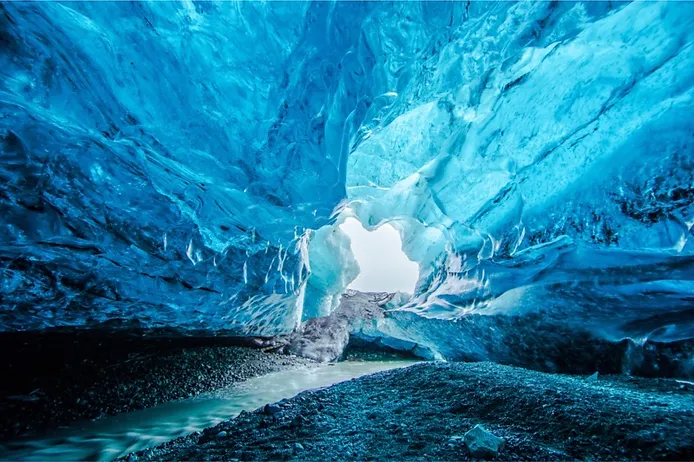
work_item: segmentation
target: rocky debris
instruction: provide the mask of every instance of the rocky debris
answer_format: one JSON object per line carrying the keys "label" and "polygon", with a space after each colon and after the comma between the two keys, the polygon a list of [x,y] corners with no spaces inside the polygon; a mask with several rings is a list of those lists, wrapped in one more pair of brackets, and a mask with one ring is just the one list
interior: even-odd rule
{"label": "rocky debris", "polygon": [[[494,458],[501,460],[567,460],[586,459],[609,460],[694,460],[694,393],[681,390],[675,380],[601,375],[601,387],[586,386],[584,377],[544,373],[490,363],[422,363],[410,367],[374,374],[325,388],[302,393],[282,404],[282,412],[269,417],[262,407],[205,431],[202,436],[184,438],[138,453],[139,457],[149,460],[257,460],[280,459],[309,460],[468,460],[476,458],[468,448],[464,435],[479,424],[491,430],[494,436],[506,442]],[[223,429],[229,437],[220,441],[213,436]],[[615,428],[631,437],[615,438]],[[654,399],[667,405],[652,405]]]}
{"label": "rocky debris", "polygon": [[291,427],[295,428],[299,428],[307,422],[307,419],[305,418],[301,415],[296,415],[292,420],[290,424]]}
{"label": "rocky debris", "polygon": [[455,436],[450,437],[448,441],[448,445],[452,448],[462,443],[464,437],[459,435],[455,435]]}
{"label": "rocky debris", "polygon": [[278,413],[282,410],[277,404],[268,404],[264,406],[264,413],[267,415],[274,415]]}
{"label": "rocky debris", "polygon": [[363,292],[349,290],[342,296],[340,304],[330,315],[318,318],[309,319],[296,332],[285,338],[286,344],[281,351],[317,361],[324,362],[334,361],[342,355],[349,341],[351,332],[357,324],[367,321],[383,318],[385,314],[383,307],[396,294]]}
{"label": "rocky debris", "polygon": [[497,457],[500,451],[504,446],[504,439],[496,436],[478,424],[464,435],[464,442],[473,458],[492,459]]}
{"label": "rocky debris", "polygon": [[203,392],[212,391],[249,378],[302,365],[316,364],[306,359],[271,353],[265,353],[259,349],[229,345],[233,340],[218,338],[166,338],[104,333],[47,333],[0,334],[0,346],[11,352],[0,365],[0,377],[12,377],[13,381],[0,382],[0,440],[7,440],[49,429],[81,419],[94,419],[153,406],[165,402],[195,396]]}

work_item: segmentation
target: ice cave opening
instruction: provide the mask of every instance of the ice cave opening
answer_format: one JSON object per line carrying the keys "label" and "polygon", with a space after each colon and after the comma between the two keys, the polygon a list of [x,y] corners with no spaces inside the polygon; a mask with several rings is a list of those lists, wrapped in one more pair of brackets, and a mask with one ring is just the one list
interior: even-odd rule
{"label": "ice cave opening", "polygon": [[356,218],[349,217],[339,226],[350,238],[352,251],[360,269],[358,276],[349,284],[348,288],[365,292],[402,292],[413,294],[419,275],[419,269],[417,263],[410,260],[402,249],[402,241],[399,232],[391,224],[386,223],[371,231],[367,230]]}
{"label": "ice cave opening", "polygon": [[[0,350],[8,352],[1,363],[0,414],[0,441],[43,425],[145,407],[231,383],[217,373],[228,365],[239,365],[237,379],[308,360],[341,361],[351,349],[465,363],[482,361],[550,373],[694,379],[694,2],[534,1],[95,2],[0,2]],[[694,446],[687,452],[629,452],[634,459],[694,459]],[[566,446],[567,458],[623,459],[624,451],[586,453]],[[431,452],[421,458],[458,460],[463,453]],[[510,459],[548,459],[552,456],[515,452]],[[544,427],[575,421],[567,414]],[[478,369],[472,383],[490,383]],[[396,445],[423,451],[419,441]],[[547,440],[540,446],[559,448],[564,442]],[[224,454],[227,459],[247,458],[243,452]],[[239,344],[262,351],[237,351]]]}

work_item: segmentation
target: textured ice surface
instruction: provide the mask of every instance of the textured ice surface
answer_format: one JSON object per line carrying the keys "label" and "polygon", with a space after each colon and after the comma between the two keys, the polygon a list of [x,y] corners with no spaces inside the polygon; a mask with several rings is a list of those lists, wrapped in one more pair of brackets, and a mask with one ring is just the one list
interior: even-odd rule
{"label": "textured ice surface", "polygon": [[[359,17],[349,21],[354,27],[333,28],[327,41],[324,33],[332,6],[295,3],[90,2],[64,3],[3,3],[0,16],[2,87],[2,216],[3,306],[1,327],[8,329],[87,324],[115,319],[138,319],[146,325],[166,325],[197,329],[237,329],[268,334],[293,328],[300,316],[307,257],[305,229],[325,224],[335,206],[344,196],[344,164],[332,141],[343,136],[340,122],[357,103],[360,80],[344,80],[336,70],[357,39]],[[322,109],[328,101],[334,108]]]}
{"label": "textured ice surface", "polygon": [[344,237],[327,235],[336,213],[347,201],[368,230],[388,221],[401,233],[406,254],[421,265],[415,300],[399,308],[403,317],[449,324],[435,329],[399,326],[443,350],[470,348],[475,334],[450,321],[495,316],[497,338],[513,330],[514,319],[537,317],[562,328],[616,340],[626,337],[678,340],[692,338],[692,260],[694,112],[694,4],[686,2],[467,2],[327,2],[39,3],[15,2],[0,5],[0,133],[2,137],[0,257],[2,265],[0,328],[20,329],[124,320],[190,329],[229,329],[252,333],[287,332],[304,319],[329,312],[356,269]]}
{"label": "textured ice surface", "polygon": [[350,246],[350,238],[341,228],[338,224],[330,226],[325,226],[316,231],[311,240],[309,248],[310,274],[307,283],[303,313],[304,320],[328,315],[339,305],[341,294],[358,275],[360,271],[359,263],[354,259]]}
{"label": "textured ice surface", "polygon": [[[373,225],[401,216],[403,232],[414,245],[404,250],[423,264],[418,297],[400,310],[420,315],[386,322],[375,331],[427,345],[445,357],[508,358],[515,345],[542,341],[558,345],[573,331],[615,341],[625,338],[672,342],[693,337],[691,244],[694,122],[692,101],[694,80],[691,6],[668,3],[618,4],[614,11],[599,3],[580,4],[558,3],[470,4],[467,19],[452,32],[444,27],[426,39],[429,55],[413,54],[407,85],[400,85],[384,124],[368,130],[364,141],[353,149],[348,163],[348,195],[360,203],[353,206],[363,222]],[[457,323],[424,322],[421,317]],[[431,235],[422,240],[423,228]]]}

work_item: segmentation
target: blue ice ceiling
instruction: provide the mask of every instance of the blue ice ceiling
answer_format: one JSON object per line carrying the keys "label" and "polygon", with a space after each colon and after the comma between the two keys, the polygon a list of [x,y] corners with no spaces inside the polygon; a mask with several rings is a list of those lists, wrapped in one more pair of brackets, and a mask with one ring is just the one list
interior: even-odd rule
{"label": "blue ice ceiling", "polygon": [[[0,6],[1,247],[0,328],[10,330],[106,323],[271,334],[292,330],[303,317],[327,313],[356,272],[345,237],[327,227],[346,203],[368,228],[389,221],[402,232],[405,253],[420,264],[421,276],[414,299],[395,314],[408,321],[376,328],[437,346],[443,328],[411,321],[410,316],[446,323],[447,346],[437,347],[445,357],[463,348],[483,358],[486,345],[455,343],[480,333],[465,323],[481,316],[533,316],[610,339],[651,337],[672,340],[694,337],[692,242],[694,172],[694,7],[691,3],[541,2],[337,2],[135,2],[5,3]],[[486,326],[499,335],[518,327]]]}

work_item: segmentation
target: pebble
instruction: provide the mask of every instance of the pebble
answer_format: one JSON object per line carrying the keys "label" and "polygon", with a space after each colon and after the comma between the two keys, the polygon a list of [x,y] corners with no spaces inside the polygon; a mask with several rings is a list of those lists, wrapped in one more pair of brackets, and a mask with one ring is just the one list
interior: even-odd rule
{"label": "pebble", "polygon": [[280,412],[282,410],[281,409],[278,405],[274,404],[266,404],[264,408],[264,413],[267,415],[273,415]]}
{"label": "pebble", "polygon": [[291,425],[293,427],[299,427],[306,423],[307,419],[300,415],[298,415],[292,420]]}
{"label": "pebble", "polygon": [[221,431],[215,436],[220,439],[228,437],[227,436],[227,432],[225,431]]}

